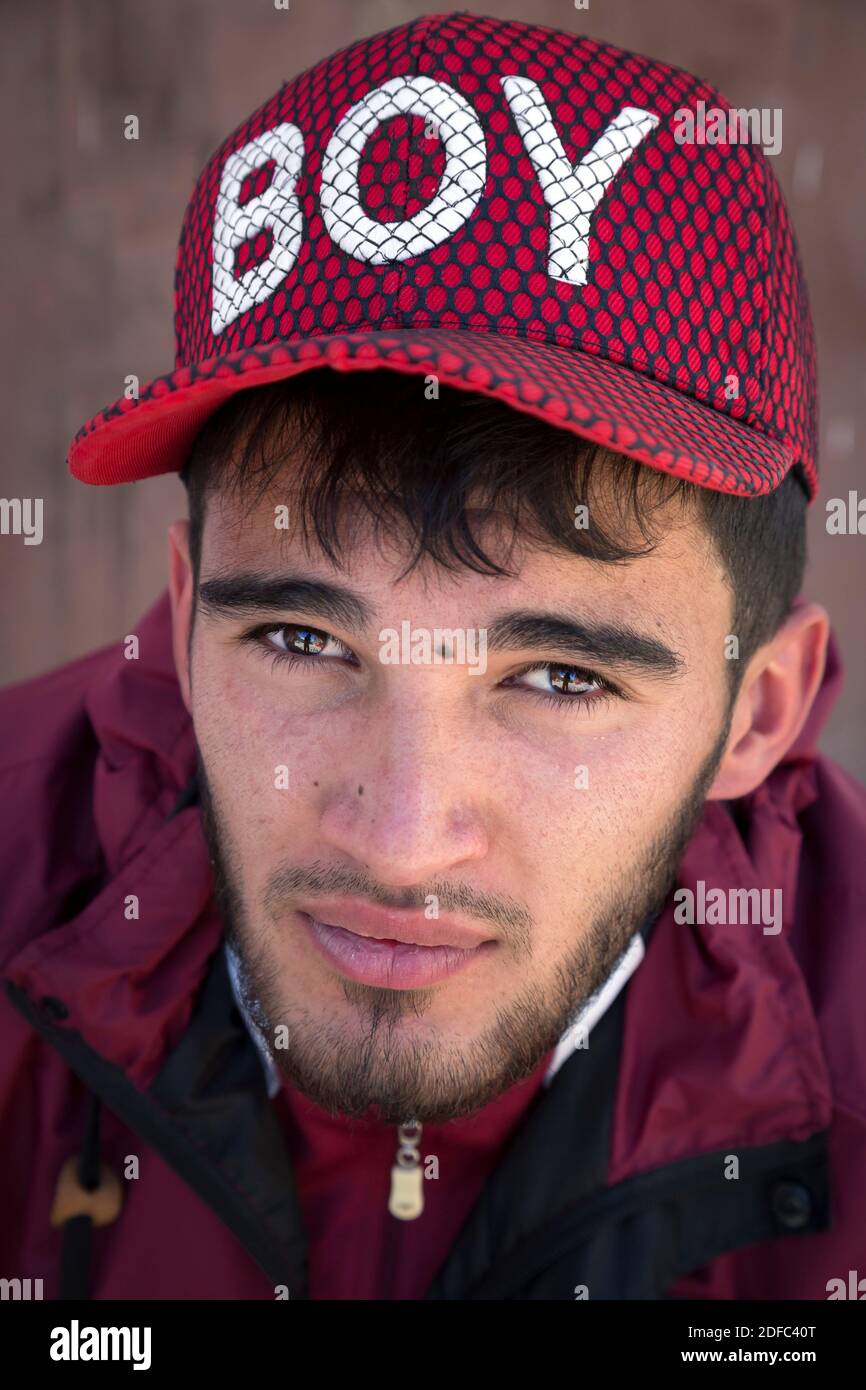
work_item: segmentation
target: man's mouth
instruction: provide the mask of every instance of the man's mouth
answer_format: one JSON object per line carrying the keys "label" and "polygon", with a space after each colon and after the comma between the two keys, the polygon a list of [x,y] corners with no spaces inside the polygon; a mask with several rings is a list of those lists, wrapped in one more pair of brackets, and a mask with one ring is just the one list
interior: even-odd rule
{"label": "man's mouth", "polygon": [[396,989],[413,989],[429,987],[468,967],[496,946],[497,942],[477,928],[451,916],[429,920],[422,909],[387,909],[364,903],[323,899],[308,903],[307,910],[298,910],[299,919],[319,953],[343,976],[360,983]]}

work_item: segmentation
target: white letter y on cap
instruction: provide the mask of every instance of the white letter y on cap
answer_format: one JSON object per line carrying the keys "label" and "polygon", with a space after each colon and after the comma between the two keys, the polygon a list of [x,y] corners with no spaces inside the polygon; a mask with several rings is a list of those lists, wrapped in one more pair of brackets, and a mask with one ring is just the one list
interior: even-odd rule
{"label": "white letter y on cap", "polygon": [[639,108],[625,106],[574,168],[570,165],[541,91],[533,79],[510,76],[503,79],[503,90],[537,177],[550,214],[550,240],[547,272],[552,278],[580,285],[586,284],[589,249],[590,219],[612,181],[635,148],[658,123],[658,116]]}

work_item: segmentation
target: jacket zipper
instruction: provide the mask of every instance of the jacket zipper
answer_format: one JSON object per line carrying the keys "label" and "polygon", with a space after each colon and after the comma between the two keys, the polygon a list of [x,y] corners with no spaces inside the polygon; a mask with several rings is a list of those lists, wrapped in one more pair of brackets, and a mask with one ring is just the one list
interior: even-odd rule
{"label": "jacket zipper", "polygon": [[391,1215],[400,1220],[413,1220],[420,1216],[424,1208],[423,1183],[420,1148],[422,1126],[418,1121],[397,1127],[398,1145],[394,1163],[391,1170],[391,1182],[388,1209]]}

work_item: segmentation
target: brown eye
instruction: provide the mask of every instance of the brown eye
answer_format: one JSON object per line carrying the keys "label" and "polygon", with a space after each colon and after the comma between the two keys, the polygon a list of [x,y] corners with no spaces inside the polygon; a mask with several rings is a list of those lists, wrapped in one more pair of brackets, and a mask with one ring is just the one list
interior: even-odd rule
{"label": "brown eye", "polygon": [[578,706],[589,705],[617,694],[617,689],[605,679],[589,671],[570,664],[552,661],[536,663],[511,677],[506,684],[513,688],[522,688],[541,698]]}
{"label": "brown eye", "polygon": [[550,685],[561,694],[583,694],[588,693],[597,687],[597,683],[587,677],[575,667],[553,665],[548,668]]}
{"label": "brown eye", "polygon": [[288,661],[309,659],[310,665],[327,664],[336,659],[353,662],[353,653],[345,644],[327,632],[298,624],[276,624],[255,630],[250,636],[259,646],[265,646],[274,658]]}
{"label": "brown eye", "polygon": [[321,631],[298,626],[284,625],[267,635],[279,650],[291,653],[318,655],[326,649],[330,637]]}

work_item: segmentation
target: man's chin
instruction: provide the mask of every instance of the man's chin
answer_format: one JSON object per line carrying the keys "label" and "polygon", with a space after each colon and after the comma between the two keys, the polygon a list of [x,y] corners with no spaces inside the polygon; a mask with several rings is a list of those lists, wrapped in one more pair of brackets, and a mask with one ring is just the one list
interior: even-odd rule
{"label": "man's chin", "polygon": [[584,1002],[612,970],[630,935],[620,924],[618,933],[596,926],[551,973],[539,979],[524,979],[516,992],[503,1001],[501,988],[467,1000],[457,982],[426,990],[397,990],[350,981],[329,973],[325,980],[308,971],[293,979],[290,997],[284,994],[286,974],[278,947],[274,954],[261,941],[249,952],[236,934],[233,941],[244,1000],[263,1037],[272,1043],[281,1024],[285,1025],[285,1046],[272,1046],[273,1061],[286,1082],[328,1113],[395,1123],[438,1123],[468,1117],[532,1074],[554,1048]]}
{"label": "man's chin", "polygon": [[533,983],[504,1005],[489,1004],[485,1018],[477,999],[467,1018],[467,1001],[449,998],[449,989],[395,990],[332,979],[320,990],[294,982],[290,996],[279,989],[280,971],[265,968],[261,954],[248,961],[237,955],[240,990],[247,1010],[267,1043],[276,1069],[285,1082],[328,1113],[396,1124],[413,1122],[440,1123],[469,1116],[533,1073],[556,1044],[575,1001],[559,998],[557,1007],[551,1007],[552,990]]}
{"label": "man's chin", "polygon": [[[549,1048],[518,1056],[512,1051],[496,1058],[482,1036],[467,1037],[439,1029],[406,1008],[406,1000],[385,999],[375,1009],[374,1021],[357,1014],[326,1024],[319,1021],[291,1026],[289,1047],[272,1055],[282,1079],[328,1113],[350,1117],[365,1117],[394,1125],[413,1122],[442,1123],[472,1115],[533,1071]],[[405,992],[381,991],[385,995]]]}

